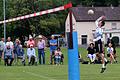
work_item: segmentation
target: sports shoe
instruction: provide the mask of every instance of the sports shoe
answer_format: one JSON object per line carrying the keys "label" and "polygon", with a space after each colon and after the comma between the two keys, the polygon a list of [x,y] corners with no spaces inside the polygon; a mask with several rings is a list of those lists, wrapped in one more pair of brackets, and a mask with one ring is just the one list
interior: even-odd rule
{"label": "sports shoe", "polygon": [[102,68],[100,73],[103,73],[106,69],[107,68]]}
{"label": "sports shoe", "polygon": [[105,61],[105,67],[109,62],[108,60],[106,63]]}

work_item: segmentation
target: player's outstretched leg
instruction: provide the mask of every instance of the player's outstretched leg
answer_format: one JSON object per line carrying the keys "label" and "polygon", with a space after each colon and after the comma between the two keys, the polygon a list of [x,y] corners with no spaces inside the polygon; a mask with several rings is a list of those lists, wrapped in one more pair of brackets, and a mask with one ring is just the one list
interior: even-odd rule
{"label": "player's outstretched leg", "polygon": [[101,73],[102,73],[106,70],[106,66],[108,63],[107,59],[104,57],[104,54],[101,55],[102,59],[102,66]]}

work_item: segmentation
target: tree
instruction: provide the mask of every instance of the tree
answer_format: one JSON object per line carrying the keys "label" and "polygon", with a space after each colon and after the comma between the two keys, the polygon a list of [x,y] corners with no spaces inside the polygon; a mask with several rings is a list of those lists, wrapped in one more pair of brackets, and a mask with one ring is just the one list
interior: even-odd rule
{"label": "tree", "polygon": [[[68,10],[64,10],[64,11],[57,12],[40,16],[23,20],[18,21],[14,22],[7,23],[6,28],[7,26],[7,36],[10,36],[14,38],[18,37],[27,36],[30,34],[32,35],[34,32],[37,35],[42,34],[46,36],[48,36],[54,33],[64,33],[65,29],[65,22],[68,12]],[[79,5],[88,6],[93,6],[91,5],[98,6],[110,6],[112,4],[114,6],[118,6],[120,1],[120,0],[7,0],[6,3],[6,19],[9,19],[15,17],[24,15],[29,14],[36,12],[38,12],[44,10],[51,9],[66,4],[71,1],[74,7],[75,6]],[[0,1],[0,20],[3,20],[3,3],[4,2]],[[3,37],[3,24],[0,24],[0,37]]]}
{"label": "tree", "polygon": [[120,0],[105,0],[105,4],[108,6],[112,6],[110,5],[115,6],[119,6],[120,2]]}

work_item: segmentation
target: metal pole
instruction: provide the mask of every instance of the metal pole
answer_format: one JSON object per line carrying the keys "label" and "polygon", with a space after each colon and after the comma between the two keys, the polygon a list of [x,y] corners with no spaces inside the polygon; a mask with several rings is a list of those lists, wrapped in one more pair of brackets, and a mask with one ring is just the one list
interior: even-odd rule
{"label": "metal pole", "polygon": [[4,39],[6,43],[6,22],[5,21],[6,17],[5,13],[6,15],[5,10],[5,0],[3,0],[3,5],[4,17]]}

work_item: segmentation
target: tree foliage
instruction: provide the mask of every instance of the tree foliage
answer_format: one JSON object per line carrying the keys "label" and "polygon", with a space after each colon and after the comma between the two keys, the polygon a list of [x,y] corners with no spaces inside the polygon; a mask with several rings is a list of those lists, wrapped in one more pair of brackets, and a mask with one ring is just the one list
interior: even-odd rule
{"label": "tree foliage", "polygon": [[[6,27],[7,36],[10,36],[14,38],[18,37],[27,36],[30,34],[35,34],[37,35],[42,34],[46,36],[48,36],[52,34],[59,33],[64,33],[65,29],[65,20],[67,16],[68,10],[64,10],[66,11],[62,11],[53,13],[40,16],[23,20],[18,21],[9,23],[7,23]],[[112,4],[114,6],[118,6],[120,1],[120,0],[6,0],[6,19],[12,18],[15,17],[24,15],[29,14],[36,12],[53,8],[66,4],[71,1],[73,4],[73,6],[81,5],[86,6],[110,6]],[[0,20],[3,20],[3,1],[4,0],[0,1]],[[0,24],[0,37],[3,37],[3,24]]]}

